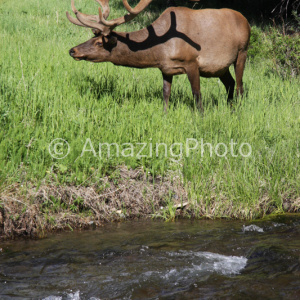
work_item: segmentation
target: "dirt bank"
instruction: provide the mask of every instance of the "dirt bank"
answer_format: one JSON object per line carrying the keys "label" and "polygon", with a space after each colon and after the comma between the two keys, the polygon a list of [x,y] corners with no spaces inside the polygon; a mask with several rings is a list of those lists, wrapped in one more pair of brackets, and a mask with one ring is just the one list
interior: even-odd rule
{"label": "dirt bank", "polygon": [[154,178],[141,169],[129,170],[125,167],[120,167],[113,175],[102,178],[92,186],[59,186],[54,183],[43,184],[38,187],[29,183],[25,185],[15,184],[6,187],[0,195],[0,238],[13,238],[18,236],[37,237],[43,237],[49,231],[66,229],[85,228],[92,226],[100,226],[106,222],[145,217],[150,217],[159,213],[171,203],[174,207],[174,211],[183,203],[187,203],[187,193],[183,187],[183,183],[179,175],[169,173],[166,178],[158,177]]}
{"label": "dirt bank", "polygon": [[[169,172],[166,177],[159,177],[153,178],[150,174],[146,174],[143,169],[130,170],[122,166],[115,171],[113,175],[101,178],[91,186],[61,186],[52,182],[38,186],[30,183],[9,185],[2,190],[0,196],[0,239],[10,239],[18,237],[39,238],[46,236],[47,232],[62,230],[84,229],[93,226],[100,226],[108,222],[139,218],[159,217],[168,220],[173,220],[179,216],[191,218],[195,217],[218,218],[222,217],[248,219],[260,217],[279,210],[272,206],[272,201],[265,197],[255,204],[239,203],[233,202],[220,195],[216,195],[209,200],[209,206],[206,199],[189,199],[187,190],[188,184],[183,182],[181,174],[174,172]],[[287,198],[283,204],[281,212],[297,212],[300,208],[300,198],[293,200]]]}

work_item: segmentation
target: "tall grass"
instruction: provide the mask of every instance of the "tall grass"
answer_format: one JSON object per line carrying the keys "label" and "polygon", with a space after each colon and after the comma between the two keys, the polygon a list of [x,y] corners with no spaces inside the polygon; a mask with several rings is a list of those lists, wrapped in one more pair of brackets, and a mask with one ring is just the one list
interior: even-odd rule
{"label": "tall grass", "polygon": [[[1,2],[0,13],[0,177],[2,188],[14,182],[39,182],[56,180],[58,184],[86,184],[114,170],[116,166],[124,164],[132,168],[143,166],[148,173],[164,175],[168,170],[181,170],[191,199],[197,213],[197,205],[202,203],[207,211],[198,211],[220,217],[222,204],[240,207],[272,206],[281,211],[283,201],[293,202],[300,197],[299,149],[300,124],[299,77],[283,79],[273,70],[267,57],[248,61],[244,77],[246,96],[242,99],[238,99],[232,108],[227,105],[225,88],[218,79],[201,79],[201,89],[204,102],[204,115],[197,111],[192,99],[190,86],[186,76],[178,76],[174,82],[168,115],[163,112],[162,79],[159,70],[153,69],[140,70],[113,66],[109,63],[97,64],[73,61],[67,53],[70,48],[92,37],[91,31],[73,25],[65,18],[65,11],[70,9],[70,1],[25,1],[5,0]],[[231,141],[235,142],[234,155],[242,143],[250,143],[253,153],[248,157],[234,157],[229,153],[224,157],[219,157],[206,146],[204,153],[199,149],[179,158],[165,157],[164,151],[160,151],[158,156],[138,158],[113,155],[108,159],[106,154],[94,157],[92,151],[80,155],[88,137],[98,152],[98,143],[149,143],[164,143],[170,146],[174,143],[182,143],[185,148],[187,139],[194,139],[212,144],[214,148],[219,142],[229,146]],[[69,155],[61,160],[53,159],[48,151],[49,145],[56,137],[68,141],[71,150]],[[145,25],[153,16],[146,12],[137,21],[122,26],[119,30],[135,30]],[[76,0],[78,8],[87,13],[94,13],[98,6],[90,0]],[[120,16],[125,12],[112,2],[112,17]],[[179,148],[174,147],[174,152],[179,153]],[[249,217],[253,217],[249,208]]]}

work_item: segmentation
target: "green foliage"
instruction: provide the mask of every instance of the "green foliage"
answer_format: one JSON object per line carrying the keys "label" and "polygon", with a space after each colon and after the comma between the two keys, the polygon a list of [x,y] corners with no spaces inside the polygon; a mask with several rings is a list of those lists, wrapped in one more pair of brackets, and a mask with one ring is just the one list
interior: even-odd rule
{"label": "green foliage", "polygon": [[285,77],[296,76],[300,74],[300,37],[299,33],[294,36],[281,34],[278,30],[272,29],[270,33],[270,38],[272,43],[271,54],[275,62],[276,69],[279,74]]}
{"label": "green foliage", "polygon": [[[132,168],[143,167],[147,174],[162,175],[171,170],[181,170],[185,179],[190,198],[199,203],[203,201],[210,206],[212,199],[229,199],[234,204],[244,203],[255,206],[261,205],[261,199],[273,199],[270,203],[280,209],[283,199],[298,199],[300,188],[298,146],[300,133],[299,112],[299,82],[296,75],[299,70],[299,36],[280,35],[276,29],[262,32],[257,26],[252,28],[251,47],[249,51],[250,59],[246,66],[244,80],[246,93],[244,98],[236,100],[233,111],[226,103],[226,91],[218,79],[201,79],[201,89],[204,102],[204,115],[195,109],[187,76],[179,76],[174,79],[168,115],[163,112],[162,79],[159,71],[152,69],[141,70],[119,67],[108,64],[92,64],[85,62],[76,62],[69,57],[68,49],[92,37],[92,31],[71,25],[65,17],[65,11],[70,9],[70,1],[3,1],[0,12],[0,69],[0,184],[5,186],[9,183],[30,181],[38,185],[41,181],[72,185],[88,185],[97,182],[105,174],[110,174],[118,184],[118,174],[114,173],[116,167],[123,164]],[[99,143],[147,143],[148,147],[157,143],[164,143],[170,147],[174,143],[186,144],[187,137],[215,145],[219,143],[229,144],[231,140],[239,144],[246,142],[252,146],[252,155],[248,158],[230,156],[220,157],[196,150],[188,157],[166,157],[162,154],[143,157],[118,156],[115,150],[109,158],[106,151],[99,157]],[[77,199],[69,204],[53,197],[43,204],[44,213],[69,209],[78,212],[84,211],[82,199]],[[54,159],[49,152],[49,144],[58,137],[69,142],[70,152],[64,159]],[[93,13],[97,6],[91,1],[78,1],[78,8],[87,13]],[[91,139],[96,155],[91,151],[81,154],[87,139]],[[142,26],[137,22],[123,26],[120,30],[134,30]],[[112,18],[124,14],[123,8],[112,12]]]}
{"label": "green foliage", "polygon": [[271,46],[266,39],[265,33],[258,27],[254,25],[254,26],[251,27],[250,46],[248,52],[248,57],[255,58],[263,58],[267,57],[267,56],[270,51]]}
{"label": "green foliage", "polygon": [[263,30],[256,26],[252,26],[251,31],[250,47],[248,53],[249,57],[255,60],[263,59],[270,61],[271,67],[278,75],[287,78],[298,76],[300,73],[300,33],[294,30],[292,26],[286,30],[292,34],[288,34],[282,31],[282,28],[276,27],[268,27]]}
{"label": "green foliage", "polygon": [[67,209],[67,204],[63,202],[60,198],[57,198],[53,196],[50,196],[50,199],[47,200],[43,203],[41,208],[44,213],[52,212],[55,213],[59,212],[59,211]]}
{"label": "green foliage", "polygon": [[77,198],[76,198],[70,206],[70,210],[74,212],[82,212],[84,209],[84,199],[83,199],[79,197]]}
{"label": "green foliage", "polygon": [[78,213],[89,213],[89,210],[85,208],[84,203],[84,199],[83,199],[79,197],[75,199],[71,200],[67,202],[61,199],[62,198],[57,198],[53,196],[50,196],[50,199],[47,200],[42,203],[41,208],[41,209],[44,214],[53,213],[57,213],[63,211],[70,210],[71,212]]}
{"label": "green foliage", "polygon": [[164,203],[164,207],[159,208],[161,209],[158,213],[154,213],[153,217],[156,218],[160,218],[164,220],[165,221],[174,221],[176,217],[176,212],[177,208],[175,204],[174,205],[173,196],[171,192],[167,198],[163,201]]}

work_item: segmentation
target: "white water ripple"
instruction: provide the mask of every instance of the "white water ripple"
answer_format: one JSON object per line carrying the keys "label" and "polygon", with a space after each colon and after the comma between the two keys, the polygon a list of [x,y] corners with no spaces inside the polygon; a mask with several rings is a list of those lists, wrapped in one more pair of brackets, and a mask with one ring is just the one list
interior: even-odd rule
{"label": "white water ripple", "polygon": [[[192,268],[188,268],[191,270],[193,269],[197,271],[216,272],[223,275],[230,275],[239,274],[242,269],[244,269],[247,263],[247,258],[243,257],[233,256],[229,256],[208,252],[178,251],[180,252],[170,252],[169,255],[172,256],[182,256],[191,258],[192,262]],[[196,263],[199,261],[199,264]]]}
{"label": "white water ripple", "polygon": [[[144,271],[135,275],[134,280],[130,274],[131,273],[119,273],[117,277],[109,276],[105,279],[101,279],[101,284],[105,284],[107,288],[114,289],[114,285],[119,286],[124,285],[136,287],[141,285],[146,282],[156,283],[157,281],[166,286],[188,286],[191,282],[207,280],[212,274],[216,273],[225,276],[230,276],[239,274],[245,267],[247,263],[247,258],[236,256],[229,256],[208,252],[179,250],[181,251],[168,252],[164,252],[162,256],[147,256],[148,260],[143,267]],[[51,296],[43,299],[46,300],[78,300],[82,299],[79,291],[73,293],[69,293],[63,297],[59,297]],[[86,298],[92,300],[99,299],[95,298]]]}
{"label": "white water ripple", "polygon": [[254,225],[253,224],[248,226],[243,225],[243,232],[264,232],[263,228],[259,227],[260,226]]}

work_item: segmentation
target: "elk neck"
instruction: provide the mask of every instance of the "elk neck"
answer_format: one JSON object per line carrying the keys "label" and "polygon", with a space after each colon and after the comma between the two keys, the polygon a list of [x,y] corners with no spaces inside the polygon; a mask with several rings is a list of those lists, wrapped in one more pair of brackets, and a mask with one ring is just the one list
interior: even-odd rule
{"label": "elk neck", "polygon": [[154,68],[160,66],[160,52],[157,47],[153,46],[153,42],[151,36],[146,28],[138,31],[129,33],[116,32],[112,32],[113,36],[117,37],[117,45],[113,47],[111,51],[110,60],[113,64],[131,67],[140,68]]}

